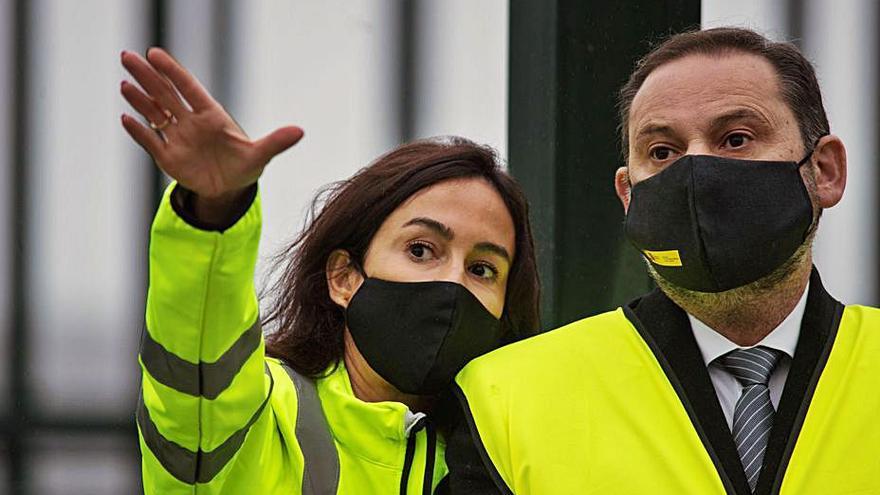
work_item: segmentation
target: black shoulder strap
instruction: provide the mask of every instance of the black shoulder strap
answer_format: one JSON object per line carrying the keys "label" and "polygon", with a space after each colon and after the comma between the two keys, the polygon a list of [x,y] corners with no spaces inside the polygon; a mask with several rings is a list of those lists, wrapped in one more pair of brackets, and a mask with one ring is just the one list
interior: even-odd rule
{"label": "black shoulder strap", "polygon": [[816,388],[826,365],[835,341],[845,305],[835,299],[825,290],[818,272],[814,267],[811,275],[809,292],[796,349],[777,409],[755,494],[762,495],[779,493],[792,454],[808,412]]}
{"label": "black shoulder strap", "polygon": [[335,495],[338,489],[340,470],[338,454],[318,396],[314,380],[299,373],[282,361],[282,366],[290,377],[296,389],[298,405],[295,434],[304,458],[302,486],[302,495]]}
{"label": "black shoulder strap", "polygon": [[446,463],[449,470],[448,481],[449,493],[465,495],[513,495],[513,491],[508,487],[489,456],[481,438],[474,419],[466,396],[461,388],[457,384],[453,384],[453,392],[458,400],[464,420],[457,423],[448,436],[446,454]]}

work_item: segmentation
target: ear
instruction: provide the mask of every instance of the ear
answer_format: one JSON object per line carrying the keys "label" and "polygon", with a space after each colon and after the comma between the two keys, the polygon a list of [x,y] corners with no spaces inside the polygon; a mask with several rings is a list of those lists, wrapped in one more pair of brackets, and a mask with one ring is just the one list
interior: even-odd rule
{"label": "ear", "polygon": [[328,258],[325,270],[328,288],[329,296],[335,303],[343,308],[347,308],[351,299],[363,281],[363,275],[357,270],[352,262],[350,254],[346,250],[337,249],[332,252]]}
{"label": "ear", "polygon": [[846,150],[841,139],[835,135],[829,135],[820,139],[813,152],[810,162],[814,172],[816,185],[816,193],[818,205],[823,208],[828,208],[837,204],[842,198],[846,184],[847,168]]}
{"label": "ear", "polygon": [[628,168],[624,166],[617,169],[615,176],[614,182],[616,193],[623,206],[625,214],[627,212],[630,203],[631,191],[631,185],[629,175]]}

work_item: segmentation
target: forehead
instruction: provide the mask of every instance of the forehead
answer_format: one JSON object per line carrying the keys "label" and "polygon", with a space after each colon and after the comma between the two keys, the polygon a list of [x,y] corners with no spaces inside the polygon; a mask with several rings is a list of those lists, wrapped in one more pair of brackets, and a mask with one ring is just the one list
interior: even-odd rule
{"label": "forehead", "polygon": [[426,217],[441,222],[455,232],[456,238],[460,237],[477,242],[488,241],[503,245],[512,253],[514,241],[514,221],[502,197],[492,184],[482,178],[464,178],[444,181],[425,188],[415,193],[390,214],[383,226],[399,228],[414,217]]}
{"label": "forehead", "polygon": [[629,134],[634,137],[642,126],[654,124],[675,125],[685,123],[692,125],[708,121],[712,116],[738,109],[747,109],[758,113],[772,123],[783,124],[786,119],[793,123],[793,116],[782,97],[776,71],[769,61],[757,55],[734,51],[715,55],[692,54],[662,65],[648,76],[634,98],[630,109]]}

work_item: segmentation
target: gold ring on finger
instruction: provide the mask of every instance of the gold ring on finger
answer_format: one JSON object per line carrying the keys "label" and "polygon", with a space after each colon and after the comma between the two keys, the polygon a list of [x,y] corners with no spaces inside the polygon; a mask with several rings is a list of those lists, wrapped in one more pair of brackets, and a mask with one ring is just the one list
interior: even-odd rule
{"label": "gold ring on finger", "polygon": [[173,120],[173,116],[170,111],[164,109],[164,113],[166,117],[164,121],[158,124],[150,122],[150,127],[156,131],[160,131],[166,128]]}

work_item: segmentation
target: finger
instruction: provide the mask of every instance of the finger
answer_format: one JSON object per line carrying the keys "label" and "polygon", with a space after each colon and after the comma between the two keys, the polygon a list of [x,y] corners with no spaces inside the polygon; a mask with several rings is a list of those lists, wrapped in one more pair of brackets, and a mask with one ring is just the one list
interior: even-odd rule
{"label": "finger", "polygon": [[124,113],[121,118],[122,124],[125,129],[132,138],[158,163],[164,151],[165,143],[157,133],[143,125],[134,118]]}
{"label": "finger", "polygon": [[293,126],[288,126],[276,130],[264,137],[258,140],[254,143],[257,155],[263,163],[267,163],[275,156],[286,150],[294,145],[303,137],[304,133],[301,128]]}
{"label": "finger", "polygon": [[214,100],[211,96],[191,73],[190,73],[181,65],[168,53],[164,49],[154,47],[147,51],[147,60],[160,73],[169,79],[195,112],[209,107],[215,104]]}
{"label": "finger", "polygon": [[161,75],[140,55],[132,52],[124,51],[121,56],[122,64],[145,91],[151,97],[162,107],[170,111],[179,118],[189,111],[180,99],[171,83],[165,77]]}
{"label": "finger", "polygon": [[160,127],[169,118],[158,104],[134,85],[126,81],[122,81],[120,90],[123,96],[132,107],[148,121]]}

